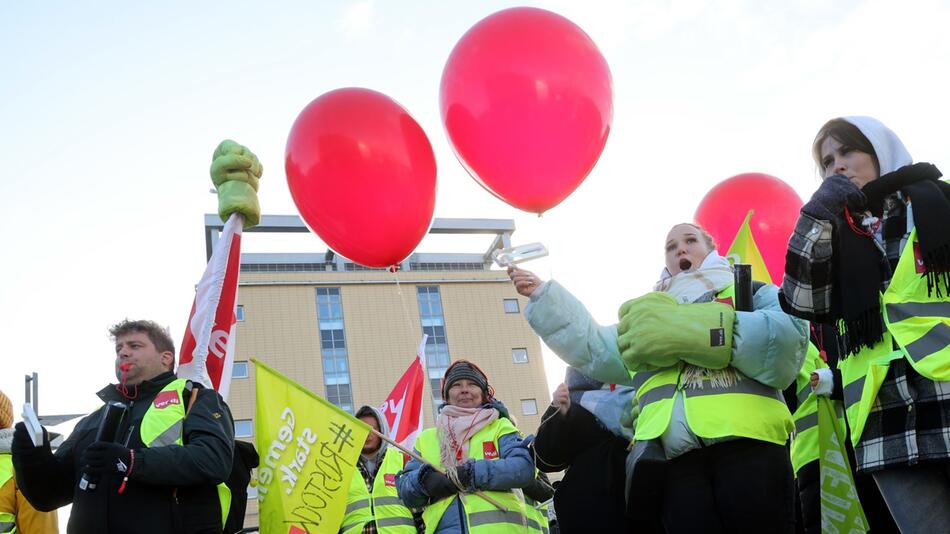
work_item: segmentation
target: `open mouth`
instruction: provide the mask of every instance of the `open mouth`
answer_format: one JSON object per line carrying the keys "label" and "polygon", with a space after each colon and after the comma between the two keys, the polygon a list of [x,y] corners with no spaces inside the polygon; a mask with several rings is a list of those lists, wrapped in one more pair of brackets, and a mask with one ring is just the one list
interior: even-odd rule
{"label": "open mouth", "polygon": [[687,271],[692,267],[692,263],[689,259],[685,258],[681,258],[679,262],[679,266],[682,271]]}

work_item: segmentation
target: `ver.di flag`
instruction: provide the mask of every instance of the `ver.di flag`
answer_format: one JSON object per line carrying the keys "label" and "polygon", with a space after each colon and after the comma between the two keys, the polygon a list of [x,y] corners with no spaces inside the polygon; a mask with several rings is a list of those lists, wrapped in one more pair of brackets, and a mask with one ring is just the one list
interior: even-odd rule
{"label": "ver.di flag", "polygon": [[424,334],[415,358],[395,386],[381,407],[381,411],[386,418],[390,429],[389,437],[407,449],[412,449],[416,438],[421,428],[423,398],[424,374],[423,358],[428,335]]}
{"label": "ver.di flag", "polygon": [[819,439],[819,458],[821,513],[822,532],[857,534],[868,532],[868,526],[863,509],[859,500],[844,444],[846,437],[844,429],[837,422],[842,414],[835,411],[842,409],[827,397],[817,396]]}
{"label": "ver.di flag", "polygon": [[177,376],[200,383],[206,387],[215,389],[226,400],[229,392],[235,348],[237,289],[240,266],[240,245],[244,216],[236,212],[231,214],[216,243],[205,271],[197,286],[195,298],[182,344]]}
{"label": "ver.di flag", "polygon": [[740,226],[736,236],[730,246],[726,255],[731,264],[742,263],[751,265],[752,275],[752,279],[771,284],[772,282],[770,275],[759,250],[754,240],[749,224],[754,210],[750,210]]}
{"label": "ver.di flag", "polygon": [[260,455],[260,464],[257,470],[260,531],[264,533],[294,534],[313,533],[338,534],[344,516],[351,478],[356,470],[356,463],[369,430],[369,426],[262,363],[252,359],[255,365],[256,389],[256,418],[255,425],[256,445]]}

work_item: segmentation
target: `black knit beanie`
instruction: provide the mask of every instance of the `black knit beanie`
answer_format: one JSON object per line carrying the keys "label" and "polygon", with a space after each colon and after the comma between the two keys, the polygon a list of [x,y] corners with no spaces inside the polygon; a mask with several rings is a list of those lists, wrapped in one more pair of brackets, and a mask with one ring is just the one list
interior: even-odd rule
{"label": "black knit beanie", "polygon": [[464,360],[459,360],[448,369],[444,377],[442,387],[442,395],[444,400],[448,401],[448,391],[451,385],[455,382],[462,379],[466,379],[476,383],[483,392],[486,401],[491,397],[487,377],[476,367]]}

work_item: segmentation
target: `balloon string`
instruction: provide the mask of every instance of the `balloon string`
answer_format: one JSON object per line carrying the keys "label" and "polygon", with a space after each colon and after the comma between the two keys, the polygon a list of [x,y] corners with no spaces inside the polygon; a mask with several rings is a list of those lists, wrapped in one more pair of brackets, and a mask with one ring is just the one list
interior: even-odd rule
{"label": "balloon string", "polygon": [[[548,239],[550,235],[547,229],[547,224],[541,220],[543,217],[543,213],[538,214],[539,223],[537,227],[538,231],[539,241],[547,246],[551,245]],[[553,256],[549,255],[545,260],[547,265],[547,280],[551,280],[554,279],[553,264]]]}
{"label": "balloon string", "polygon": [[397,271],[393,273],[393,275],[397,288],[398,299],[402,307],[403,311],[403,315],[407,323],[407,332],[411,332],[414,330],[413,325],[409,311],[405,301],[400,282],[399,277],[399,272]]}

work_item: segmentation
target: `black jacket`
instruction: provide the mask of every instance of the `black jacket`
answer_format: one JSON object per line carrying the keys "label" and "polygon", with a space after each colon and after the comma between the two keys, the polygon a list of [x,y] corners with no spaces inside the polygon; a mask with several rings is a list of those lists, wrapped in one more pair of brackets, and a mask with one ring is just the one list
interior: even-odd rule
{"label": "black jacket", "polygon": [[546,422],[538,429],[535,445],[538,470],[546,472],[566,471],[554,495],[554,506],[560,532],[565,534],[595,532],[651,532],[650,511],[644,511],[644,517],[635,522],[628,519],[625,513],[624,487],[627,441],[609,431],[587,410],[574,401],[566,415],[554,414],[558,408],[551,406],[541,419]]}
{"label": "black jacket", "polygon": [[191,394],[198,396],[184,423],[183,436],[185,445],[150,448],[143,447],[139,431],[144,415],[158,392],[176,377],[170,372],[166,372],[139,385],[131,400],[120,394],[115,385],[106,386],[97,394],[104,401],[116,400],[130,405],[128,412],[119,426],[118,441],[135,450],[133,469],[123,494],[117,492],[121,479],[118,475],[104,475],[94,491],[80,490],[78,486],[82,471],[80,460],[83,452],[95,439],[101,408],[81,420],[67,440],[52,455],[47,447],[38,447],[31,454],[14,456],[17,483],[30,502],[39,510],[52,510],[69,503],[73,504],[67,529],[68,533],[125,533],[222,532],[221,515],[216,486],[227,479],[232,467],[233,443],[233,422],[228,408],[218,393],[195,386],[185,397],[186,406]]}
{"label": "black jacket", "polygon": [[229,513],[224,531],[227,534],[237,533],[244,528],[244,521],[246,513],[247,497],[247,488],[251,479],[251,470],[259,466],[259,454],[252,443],[239,440],[235,442],[232,470],[226,484],[232,490],[232,499]]}

